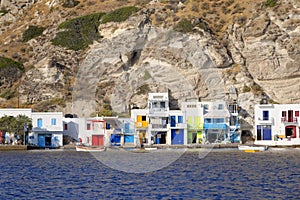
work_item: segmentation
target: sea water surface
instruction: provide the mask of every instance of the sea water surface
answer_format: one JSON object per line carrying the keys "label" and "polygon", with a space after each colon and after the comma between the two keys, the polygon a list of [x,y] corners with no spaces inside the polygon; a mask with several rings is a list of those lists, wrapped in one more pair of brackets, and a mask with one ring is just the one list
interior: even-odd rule
{"label": "sea water surface", "polygon": [[[203,158],[199,158],[198,151],[185,152],[179,159],[163,169],[146,173],[128,173],[112,169],[98,161],[92,154],[84,152],[68,151],[24,151],[0,152],[0,199],[273,199],[300,199],[300,149],[288,149],[286,150],[272,150],[256,153],[247,153],[236,150],[213,150]],[[126,160],[126,157],[120,159]]]}

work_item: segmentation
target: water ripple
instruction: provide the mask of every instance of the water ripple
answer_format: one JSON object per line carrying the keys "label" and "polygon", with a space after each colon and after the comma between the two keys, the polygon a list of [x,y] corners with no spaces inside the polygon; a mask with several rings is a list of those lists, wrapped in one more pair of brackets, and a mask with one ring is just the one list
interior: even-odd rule
{"label": "water ripple", "polygon": [[[0,152],[1,161],[0,166],[1,173],[0,190],[1,200],[10,198],[17,199],[269,199],[273,198],[280,199],[296,199],[300,197],[300,151],[287,150],[278,152],[270,151],[254,154],[249,154],[237,151],[213,151],[204,158],[199,160],[197,152],[187,152],[172,164],[158,171],[137,174],[114,170],[97,161],[91,154],[72,151],[50,152],[36,152],[32,151],[18,152]],[[126,157],[122,158],[122,162],[126,162]]]}

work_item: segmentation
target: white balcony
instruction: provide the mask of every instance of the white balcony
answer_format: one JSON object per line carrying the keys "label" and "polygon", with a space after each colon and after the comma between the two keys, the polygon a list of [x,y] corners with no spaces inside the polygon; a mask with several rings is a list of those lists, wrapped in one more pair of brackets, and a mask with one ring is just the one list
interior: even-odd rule
{"label": "white balcony", "polygon": [[267,119],[265,119],[258,117],[258,123],[261,124],[266,125],[270,125],[274,124],[274,119],[275,118],[271,117]]}
{"label": "white balcony", "polygon": [[174,126],[171,126],[169,123],[168,126],[172,129],[186,129],[187,128],[187,124],[185,123],[178,123]]}
{"label": "white balcony", "polygon": [[153,108],[149,109],[149,117],[154,116],[168,117],[169,113],[168,109],[166,108]]}
{"label": "white balcony", "polygon": [[167,131],[168,129],[168,125],[166,124],[149,124],[148,128],[149,128],[150,131]]}
{"label": "white balcony", "polygon": [[299,120],[298,119],[297,117],[291,118],[282,117],[281,120],[281,122],[285,124],[286,125],[297,125]]}

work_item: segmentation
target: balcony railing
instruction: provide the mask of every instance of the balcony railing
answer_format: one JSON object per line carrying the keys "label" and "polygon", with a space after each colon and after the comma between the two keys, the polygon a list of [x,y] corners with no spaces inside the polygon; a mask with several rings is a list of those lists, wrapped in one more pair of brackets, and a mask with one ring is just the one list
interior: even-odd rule
{"label": "balcony railing", "polygon": [[182,129],[187,128],[187,124],[185,123],[176,123],[176,124],[172,126],[170,124],[170,128],[175,129]]}
{"label": "balcony railing", "polygon": [[282,123],[297,123],[298,121],[298,119],[296,117],[292,118],[290,118],[282,117],[281,120]]}
{"label": "balcony railing", "polygon": [[266,119],[258,117],[258,122],[261,124],[273,124],[274,120],[274,118],[272,117]]}
{"label": "balcony railing", "polygon": [[149,111],[149,115],[168,115],[168,109],[166,108],[150,108]]}
{"label": "balcony railing", "polygon": [[147,121],[144,121],[140,122],[135,122],[135,127],[138,128],[147,128],[148,126],[148,122]]}
{"label": "balcony railing", "polygon": [[151,124],[151,128],[154,129],[163,129],[167,128],[167,124]]}
{"label": "balcony railing", "polygon": [[227,124],[204,124],[204,129],[227,129],[228,125],[227,127]]}

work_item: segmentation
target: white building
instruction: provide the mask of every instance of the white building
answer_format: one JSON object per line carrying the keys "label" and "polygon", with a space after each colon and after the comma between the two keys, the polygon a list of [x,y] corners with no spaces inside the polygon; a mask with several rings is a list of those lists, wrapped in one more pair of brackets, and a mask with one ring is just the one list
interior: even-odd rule
{"label": "white building", "polygon": [[105,133],[106,125],[105,121],[101,118],[97,117],[93,118],[64,118],[63,121],[63,135],[67,135],[81,143],[85,145],[96,146],[104,146],[105,142]]}
{"label": "white building", "polygon": [[147,145],[156,144],[164,144],[168,145],[187,144],[187,127],[184,121],[183,112],[180,110],[169,110],[169,100],[168,93],[148,93],[148,109],[131,109],[131,117],[135,124],[135,128],[141,144],[149,144]]}
{"label": "white building", "polygon": [[225,101],[214,101],[216,102],[211,102],[203,103],[204,113],[204,137],[203,139],[205,143],[214,143],[229,142],[229,128],[230,114],[227,108],[227,105]]}
{"label": "white building", "polygon": [[11,116],[16,117],[19,115],[24,115],[32,119],[32,129],[28,134],[28,144],[34,145],[39,147],[54,148],[58,147],[63,146],[63,137],[62,133],[63,129],[62,118],[62,112],[33,112],[32,109],[22,108],[14,108],[12,109],[0,109],[0,117],[7,116]]}
{"label": "white building", "polygon": [[215,143],[240,142],[240,126],[238,122],[238,111],[236,102],[228,102],[221,100],[214,101],[200,102],[196,101],[182,102],[182,111],[184,115],[184,120],[187,125],[187,136],[188,144]]}
{"label": "white building", "polygon": [[81,133],[85,132],[86,126],[86,122],[84,118],[70,118],[64,117],[63,120],[63,135],[68,136],[73,139],[79,142],[79,138],[84,139],[86,139],[87,138],[80,134]]}
{"label": "white building", "polygon": [[255,105],[255,144],[259,145],[278,146],[285,146],[300,145],[300,126],[299,119],[300,104],[262,104],[258,105]]}
{"label": "white building", "polygon": [[63,135],[62,133],[63,129],[63,125],[62,120],[63,116],[62,112],[32,112],[31,116],[32,120],[32,129],[30,134],[29,132],[28,144],[37,145],[35,146],[50,148],[55,148],[63,146]]}
{"label": "white building", "polygon": [[151,144],[151,135],[148,131],[149,118],[148,115],[148,109],[132,109],[131,112],[131,118],[134,123],[136,133],[139,139],[139,144]]}
{"label": "white building", "polygon": [[126,145],[135,145],[135,134],[131,131],[130,126],[127,119],[127,122],[125,118],[120,119],[114,116],[115,117],[105,117],[83,118],[64,118],[63,120],[64,128],[63,133],[78,141],[85,145],[96,146],[109,146],[117,143],[121,146]]}
{"label": "white building", "polygon": [[182,102],[181,107],[182,113],[183,111],[184,121],[186,122],[187,126],[187,144],[201,144],[203,140],[203,127],[204,121],[203,114],[203,107],[204,107],[202,103],[198,101],[190,101],[186,102]]}

